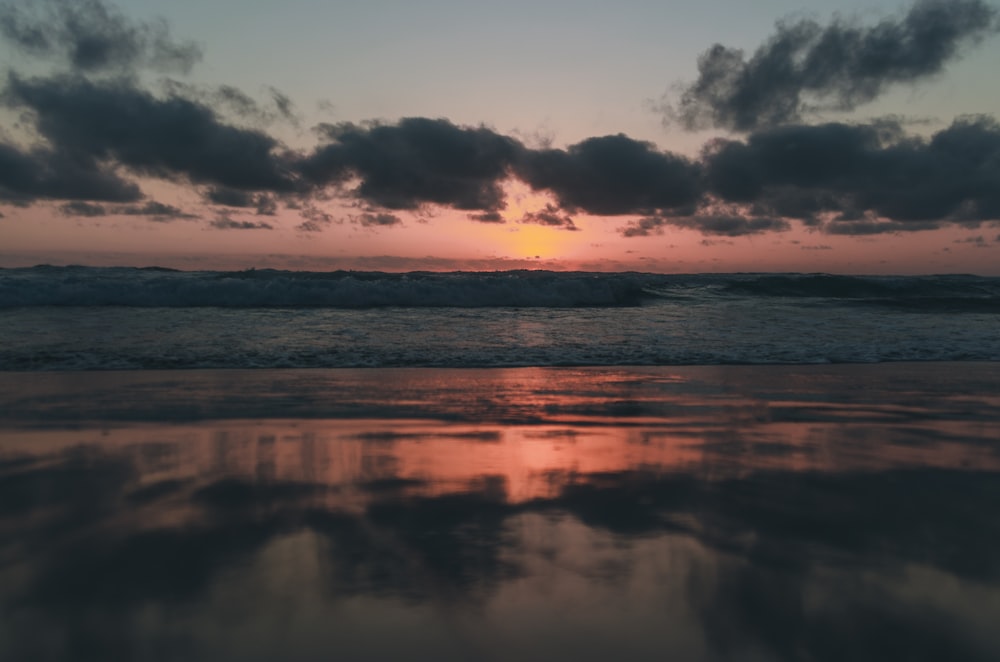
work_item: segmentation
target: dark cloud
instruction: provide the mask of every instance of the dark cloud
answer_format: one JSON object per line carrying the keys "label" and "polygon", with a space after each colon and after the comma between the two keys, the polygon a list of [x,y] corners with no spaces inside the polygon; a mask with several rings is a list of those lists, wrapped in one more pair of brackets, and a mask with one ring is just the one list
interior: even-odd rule
{"label": "dark cloud", "polygon": [[520,221],[522,223],[536,224],[551,227],[561,228],[570,231],[578,231],[579,229],[570,216],[564,213],[557,207],[548,203],[543,209],[535,212],[529,212],[524,215]]}
{"label": "dark cloud", "polygon": [[116,207],[112,213],[131,216],[147,216],[152,217],[157,220],[179,220],[183,219],[188,220],[200,218],[195,214],[188,213],[175,206],[162,203],[155,201],[149,201],[140,205],[128,205]]}
{"label": "dark cloud", "polygon": [[286,121],[294,126],[298,126],[299,120],[296,114],[294,104],[289,97],[274,87],[266,87],[267,101],[261,102],[233,85],[220,85],[213,88],[172,79],[165,79],[159,84],[166,95],[185,98],[213,108],[220,114],[247,121],[256,126],[265,126],[280,120]]}
{"label": "dark cloud", "polygon": [[242,208],[251,207],[255,205],[255,195],[249,191],[234,189],[223,187],[215,187],[208,190],[205,194],[205,199],[210,203],[219,205]]}
{"label": "dark cloud", "polygon": [[100,217],[112,215],[135,216],[147,216],[159,221],[183,219],[197,219],[197,215],[187,213],[177,207],[155,201],[149,201],[140,205],[109,205],[91,203],[83,201],[71,201],[60,206],[59,211],[63,214],[69,216],[92,217]]}
{"label": "dark cloud", "polygon": [[709,235],[715,235],[733,237],[751,235],[771,231],[784,231],[790,229],[789,223],[782,219],[763,217],[751,217],[739,215],[698,215],[700,216],[680,217],[667,219],[667,223],[673,226],[688,229],[693,229]]}
{"label": "dark cloud", "polygon": [[296,126],[300,124],[295,108],[294,102],[285,94],[276,88],[272,87],[268,87],[269,96],[279,116]]}
{"label": "dark cloud", "polygon": [[963,239],[954,240],[953,243],[960,244],[970,244],[978,248],[985,248],[989,247],[989,242],[982,234],[974,237],[967,237]]}
{"label": "dark cloud", "polygon": [[60,206],[59,209],[62,214],[69,216],[92,217],[99,217],[106,216],[108,212],[105,206],[98,204],[81,201],[71,201]]}
{"label": "dark cloud", "polygon": [[124,71],[141,68],[149,68],[157,71],[187,73],[202,56],[201,48],[193,42],[175,42],[167,25],[162,19],[147,23],[130,21],[115,7],[98,0],[34,0],[26,2],[0,4],[0,35],[20,50],[33,56],[59,60],[81,72]]}
{"label": "dark cloud", "polygon": [[681,156],[656,150],[652,144],[632,139],[622,134],[587,139],[564,150],[558,149],[526,150],[517,165],[516,174],[536,190],[547,190],[555,196],[563,210],[572,213],[577,211],[597,215],[618,215],[682,209],[696,202],[701,194],[698,165]]}
{"label": "dark cloud", "polygon": [[[693,159],[620,134],[590,138],[561,149],[536,140],[532,146],[483,126],[459,126],[445,119],[407,118],[394,122],[323,124],[316,129],[322,144],[306,152],[293,152],[264,129],[244,126],[280,118],[296,122],[292,100],[274,88],[266,88],[267,100],[260,102],[231,85],[207,88],[169,80],[157,95],[143,88],[134,74],[90,79],[79,70],[122,72],[126,60],[149,66],[172,44],[168,32],[129,22],[96,0],[73,4],[54,0],[38,5],[2,6],[0,31],[32,52],[70,56],[54,39],[60,33],[122,35],[122,49],[79,64],[77,73],[47,77],[8,76],[0,101],[22,117],[35,144],[0,143],[0,201],[21,205],[56,199],[69,215],[142,215],[163,219],[191,217],[175,207],[151,208],[131,176],[157,177],[196,186],[208,203],[275,217],[279,204],[300,211],[299,232],[317,233],[336,221],[314,205],[336,198],[353,198],[359,213],[346,219],[367,229],[400,225],[399,209],[432,215],[435,205],[466,212],[467,219],[484,223],[505,223],[505,182],[514,178],[556,201],[518,221],[575,231],[574,214],[633,217],[618,232],[627,237],[659,235],[672,228],[695,230],[709,236],[734,237],[789,229],[792,222],[832,234],[866,235],[932,229],[951,224],[973,229],[1000,216],[1000,124],[990,117],[966,117],[926,138],[909,135],[898,118],[859,124],[779,124],[799,117],[811,97],[850,105],[876,96],[889,83],[914,81],[937,71],[966,44],[985,36],[995,21],[995,11],[979,0],[921,1],[901,18],[864,29],[840,19],[824,28],[808,21],[781,24],[775,37],[748,60],[720,46],[702,58],[702,79],[688,90],[680,110],[710,114],[713,122],[749,131],[742,139],[714,139]],[[270,223],[232,220],[231,209],[210,224],[220,228],[271,228]],[[41,23],[42,8],[55,18]],[[65,49],[76,42],[63,34]]]}
{"label": "dark cloud", "polygon": [[304,204],[299,210],[299,214],[304,220],[295,229],[301,232],[313,233],[319,232],[325,229],[335,222],[333,216],[312,204]]}
{"label": "dark cloud", "polygon": [[375,213],[368,212],[352,217],[352,221],[364,227],[368,228],[389,227],[403,224],[402,218],[390,213]]}
{"label": "dark cloud", "polygon": [[466,216],[471,220],[483,223],[504,224],[506,221],[500,213],[495,211],[490,211],[476,214],[470,214]]}
{"label": "dark cloud", "polygon": [[141,174],[223,186],[235,189],[290,191],[295,186],[279,155],[280,145],[275,139],[260,131],[239,128],[223,123],[211,108],[198,102],[177,96],[158,98],[136,87],[132,80],[120,79],[96,83],[77,76],[27,79],[11,74],[2,98],[8,106],[29,111],[34,118],[36,129],[55,149],[56,154],[84,162],[115,162]]}
{"label": "dark cloud", "polygon": [[221,214],[215,219],[209,222],[209,226],[214,229],[223,230],[271,230],[275,228],[269,223],[261,221],[257,222],[244,220],[236,220],[225,214]]}
{"label": "dark cloud", "polygon": [[689,130],[711,127],[744,131],[796,121],[816,103],[839,110],[850,110],[881,95],[893,84],[918,82],[941,72],[946,64],[960,56],[964,47],[997,32],[997,10],[982,0],[921,0],[904,15],[867,28],[841,18],[824,27],[811,20],[778,23],[774,34],[747,59],[742,51],[717,44],[698,57],[699,79],[683,89],[676,107],[668,110],[668,116]]}
{"label": "dark cloud", "polygon": [[122,178],[109,167],[100,163],[88,155],[70,154],[65,151],[56,151],[40,147],[26,151],[12,145],[0,143],[0,201],[22,204],[29,204],[41,199],[121,202],[130,202],[142,199],[142,193],[136,184]]}
{"label": "dark cloud", "polygon": [[210,203],[224,206],[240,208],[256,208],[257,215],[275,216],[277,209],[277,202],[273,195],[261,193],[253,193],[248,191],[223,187],[214,187],[205,192],[205,199]]}
{"label": "dark cloud", "polygon": [[522,148],[520,143],[484,127],[459,127],[444,119],[406,118],[393,125],[376,123],[361,125],[349,124],[323,125],[319,130],[328,143],[318,148],[298,165],[301,173],[316,185],[345,184],[354,177],[361,180],[355,195],[369,203],[388,209],[416,209],[425,204],[438,204],[469,211],[494,211],[503,207],[503,193],[500,184]]}
{"label": "dark cloud", "polygon": [[663,227],[666,223],[666,219],[659,217],[646,217],[629,222],[626,226],[619,228],[619,233],[628,238],[637,237],[645,237],[664,234]]}
{"label": "dark cloud", "polygon": [[861,219],[857,220],[834,220],[824,226],[824,232],[833,235],[846,235],[863,236],[935,229],[939,226],[934,223],[911,224],[888,221],[882,221],[874,219]]}
{"label": "dark cloud", "polygon": [[824,227],[833,234],[874,234],[895,231],[933,229],[949,222],[971,226],[1000,217],[1000,132],[998,121],[987,117],[966,117],[925,139],[905,135],[901,129],[880,123],[859,125],[835,124],[786,126],[754,132],[744,141],[715,140],[703,152],[706,192],[724,201],[752,205],[760,215],[770,214],[814,224],[813,218],[826,212],[837,216]]}
{"label": "dark cloud", "polygon": [[715,213],[707,209],[695,215],[674,217],[666,216],[651,216],[629,222],[626,226],[619,228],[619,233],[626,238],[643,237],[663,234],[666,227],[695,230],[705,235],[733,237],[752,235],[773,231],[784,231],[790,229],[790,224],[784,219],[739,214],[735,212],[727,213]]}

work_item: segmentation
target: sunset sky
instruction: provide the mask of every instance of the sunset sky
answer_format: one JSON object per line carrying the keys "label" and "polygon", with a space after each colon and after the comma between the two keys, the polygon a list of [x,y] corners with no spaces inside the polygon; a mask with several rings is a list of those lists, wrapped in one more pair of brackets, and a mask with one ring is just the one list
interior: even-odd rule
{"label": "sunset sky", "polygon": [[820,271],[850,273],[1000,273],[1000,37],[1000,8],[982,0],[823,2],[813,0],[550,2],[395,2],[127,0],[22,0],[0,4],[0,61],[5,62],[0,97],[0,267],[46,263],[206,268],[379,269],[383,270],[536,268],[672,272],[739,271]]}

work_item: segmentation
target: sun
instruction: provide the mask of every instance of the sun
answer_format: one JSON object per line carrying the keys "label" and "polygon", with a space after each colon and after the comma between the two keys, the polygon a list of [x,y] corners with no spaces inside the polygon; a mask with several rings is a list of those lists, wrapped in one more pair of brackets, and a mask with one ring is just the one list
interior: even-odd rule
{"label": "sun", "polygon": [[549,259],[563,256],[566,242],[564,236],[568,233],[564,230],[540,226],[522,224],[513,227],[509,233],[509,250],[513,257],[541,259]]}
{"label": "sun", "polygon": [[503,243],[511,257],[534,259],[550,259],[564,256],[572,235],[577,233],[568,231],[563,227],[542,225],[525,221],[525,219],[544,210],[557,208],[557,201],[549,194],[535,192],[525,183],[515,179],[510,179],[503,183],[506,205],[501,214],[505,221],[506,236]]}

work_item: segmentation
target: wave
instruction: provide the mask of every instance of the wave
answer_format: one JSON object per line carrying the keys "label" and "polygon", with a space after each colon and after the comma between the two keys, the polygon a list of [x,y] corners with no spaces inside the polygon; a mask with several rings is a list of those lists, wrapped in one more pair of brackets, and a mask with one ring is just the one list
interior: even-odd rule
{"label": "wave", "polygon": [[485,273],[471,272],[447,273],[418,272],[401,274],[374,272],[299,272],[264,269],[233,272],[184,272],[159,269],[69,267],[42,267],[0,271],[0,308],[35,306],[221,307],[291,307],[367,308],[390,307],[606,307],[638,304],[645,295],[641,276],[523,271]]}
{"label": "wave", "polygon": [[264,269],[229,272],[208,271],[186,272],[156,267],[140,268],[65,267],[41,266],[0,270],[0,308],[44,306],[213,307],[238,308],[265,307],[299,308],[312,307],[357,309],[386,307],[529,308],[563,308],[636,306],[659,300],[683,304],[733,298],[782,298],[796,300],[831,300],[842,303],[895,307],[912,310],[1000,313],[1000,278],[965,275],[923,276],[847,276],[823,274],[712,274],[690,275],[531,271],[434,273],[430,272],[393,273],[344,271],[305,272]]}

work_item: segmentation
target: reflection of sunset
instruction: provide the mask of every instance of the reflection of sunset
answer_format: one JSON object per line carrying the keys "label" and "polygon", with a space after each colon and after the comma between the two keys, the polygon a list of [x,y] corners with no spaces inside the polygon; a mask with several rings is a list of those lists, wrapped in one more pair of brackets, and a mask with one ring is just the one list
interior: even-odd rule
{"label": "reflection of sunset", "polygon": [[[676,425],[600,426],[577,427],[554,425],[523,426],[459,425],[417,421],[258,421],[124,428],[92,433],[69,431],[4,432],[0,437],[5,459],[40,458],[99,449],[101,454],[122,455],[137,472],[130,490],[137,493],[165,484],[187,485],[190,492],[220,480],[262,485],[303,485],[329,509],[354,511],[387,496],[430,497],[464,493],[488,479],[503,487],[504,501],[510,505],[557,498],[566,487],[641,472],[664,476],[693,474],[710,481],[751,475],[759,471],[825,472],[876,471],[913,466],[961,469],[999,470],[1000,462],[987,446],[958,443],[919,446],[906,444],[874,446],[867,439],[880,431],[869,424],[856,426],[810,423],[757,423],[738,430],[723,420],[715,427],[692,421]],[[961,439],[975,434],[975,424],[935,424],[942,438]]]}
{"label": "reflection of sunset", "polygon": [[[313,659],[279,652],[301,633],[330,635],[329,650],[343,651],[343,640],[368,623],[360,651],[377,642],[398,642],[400,614],[438,615],[419,626],[451,642],[457,627],[487,628],[499,642],[522,642],[491,657],[529,660],[541,633],[570,622],[563,643],[610,623],[629,640],[663,633],[666,622],[703,640],[697,619],[712,596],[729,586],[720,618],[729,623],[734,605],[777,585],[775,602],[752,610],[776,612],[820,597],[814,612],[870,615],[871,580],[894,587],[897,604],[911,605],[918,586],[906,575],[916,567],[938,573],[948,590],[927,586],[928,606],[963,605],[950,611],[967,628],[966,604],[974,605],[984,632],[992,632],[996,609],[983,611],[983,588],[995,589],[995,523],[997,398],[972,396],[960,386],[980,379],[996,393],[993,366],[973,364],[957,384],[950,366],[839,367],[301,371],[13,374],[0,381],[0,399],[14,404],[0,411],[0,537],[0,586],[15,588],[0,601],[0,623],[19,624],[27,599],[52,599],[50,612],[90,625],[96,614],[137,614],[114,632],[145,631],[148,614],[192,614],[188,623],[155,623],[153,631],[188,631],[245,643],[264,630],[275,644],[261,659]],[[827,610],[827,595],[843,595],[845,586],[864,587],[836,610]],[[640,659],[661,659],[664,647],[655,641]],[[635,656],[608,650],[600,659]],[[534,329],[516,330],[529,344]],[[399,659],[403,651],[372,658]]]}

